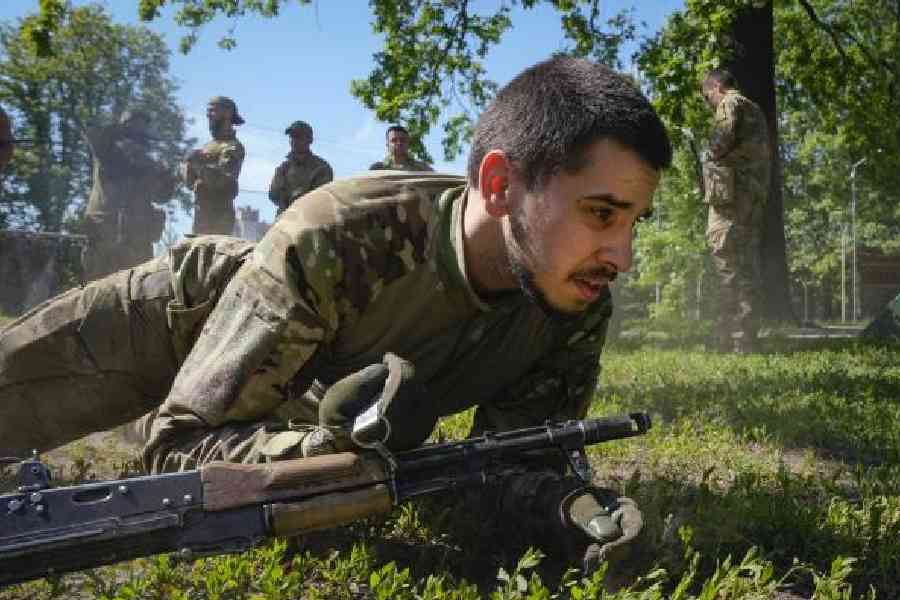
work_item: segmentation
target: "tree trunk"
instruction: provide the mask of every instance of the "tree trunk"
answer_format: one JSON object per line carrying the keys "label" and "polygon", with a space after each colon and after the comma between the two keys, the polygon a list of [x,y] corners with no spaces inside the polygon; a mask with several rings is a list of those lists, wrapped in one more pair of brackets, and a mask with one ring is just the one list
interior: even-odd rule
{"label": "tree trunk", "polygon": [[761,243],[761,257],[764,297],[764,317],[779,321],[797,321],[791,305],[784,228],[781,157],[779,153],[774,74],[775,57],[773,43],[774,20],[772,0],[770,0],[760,8],[749,6],[739,13],[734,23],[731,35],[735,50],[732,62],[727,66],[737,79],[741,92],[758,104],[766,115],[772,152],[770,191]]}

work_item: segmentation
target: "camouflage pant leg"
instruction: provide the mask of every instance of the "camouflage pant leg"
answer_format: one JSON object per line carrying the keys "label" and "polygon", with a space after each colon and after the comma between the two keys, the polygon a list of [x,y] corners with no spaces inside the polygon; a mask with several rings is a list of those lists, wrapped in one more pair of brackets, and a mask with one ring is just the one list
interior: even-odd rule
{"label": "camouflage pant leg", "polygon": [[195,199],[194,210],[193,233],[198,234],[212,234],[233,235],[236,218],[233,201],[224,202],[220,199],[204,197],[198,195]]}
{"label": "camouflage pant leg", "polygon": [[758,260],[754,259],[758,251],[758,244],[754,244],[752,236],[733,226],[708,233],[713,263],[720,280],[720,299],[718,325],[718,334],[722,342],[734,337],[756,338],[757,318],[756,312],[758,288]]}
{"label": "camouflage pant leg", "polygon": [[138,417],[158,405],[167,393],[176,370],[176,360],[168,332],[165,306],[171,297],[170,274],[164,261],[155,260],[133,269],[119,272],[51,299],[14,321],[0,332],[0,454],[21,455],[33,449],[48,450],[93,432],[120,425]]}

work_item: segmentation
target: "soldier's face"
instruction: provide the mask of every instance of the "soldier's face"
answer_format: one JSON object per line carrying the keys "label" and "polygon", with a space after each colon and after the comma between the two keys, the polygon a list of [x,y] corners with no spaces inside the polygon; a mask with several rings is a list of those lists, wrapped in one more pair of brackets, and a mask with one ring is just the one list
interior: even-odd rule
{"label": "soldier's face", "polygon": [[387,146],[389,154],[396,158],[403,159],[407,156],[409,144],[409,137],[404,131],[393,130],[388,133],[387,140]]}
{"label": "soldier's face", "polygon": [[232,112],[230,108],[220,103],[209,103],[207,106],[207,117],[210,131],[214,133],[218,131],[231,121],[232,117]]}
{"label": "soldier's face", "polygon": [[542,189],[516,194],[523,186],[512,177],[509,192],[512,209],[504,229],[510,265],[524,292],[554,314],[574,315],[584,310],[602,294],[605,288],[618,274],[631,269],[633,228],[638,219],[649,215],[653,194],[658,184],[660,174],[632,151],[610,139],[601,139],[589,148],[587,165],[577,174],[561,172],[550,178]]}
{"label": "soldier's face", "polygon": [[309,136],[302,132],[293,133],[293,131],[290,136],[290,145],[292,152],[301,153],[309,150],[312,140],[311,136]]}

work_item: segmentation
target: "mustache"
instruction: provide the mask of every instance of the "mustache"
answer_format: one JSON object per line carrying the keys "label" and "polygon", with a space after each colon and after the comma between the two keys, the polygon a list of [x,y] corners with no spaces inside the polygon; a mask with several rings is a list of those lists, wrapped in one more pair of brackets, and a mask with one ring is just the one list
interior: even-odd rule
{"label": "mustache", "polygon": [[602,265],[577,272],[571,277],[575,278],[588,279],[604,278],[611,283],[618,277],[618,270],[612,266]]}

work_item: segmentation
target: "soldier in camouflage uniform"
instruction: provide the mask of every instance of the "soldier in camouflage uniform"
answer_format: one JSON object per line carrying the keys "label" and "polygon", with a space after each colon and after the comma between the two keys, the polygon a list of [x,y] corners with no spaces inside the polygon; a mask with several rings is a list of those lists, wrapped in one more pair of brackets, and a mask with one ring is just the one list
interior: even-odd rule
{"label": "soldier in camouflage uniform", "polygon": [[154,206],[164,204],[172,198],[175,190],[176,179],[165,166],[150,155],[150,119],[146,113],[126,111],[122,115],[118,124],[86,128],[85,133],[92,155],[92,187],[85,214],[85,229],[89,242],[84,257],[85,275],[87,279],[96,279],[118,270],[136,265],[153,257],[153,243],[159,240],[165,226],[165,212]]}
{"label": "soldier in camouflage uniform", "polygon": [[313,131],[311,126],[303,121],[295,121],[284,132],[290,137],[291,151],[285,160],[277,168],[270,185],[269,198],[277,207],[277,214],[281,214],[293,200],[326,183],[333,181],[332,167],[322,158],[311,152],[310,147],[313,140]]}
{"label": "soldier in camouflage uniform", "polygon": [[708,150],[704,158],[705,203],[709,205],[706,235],[711,248],[713,262],[720,279],[719,321],[717,331],[719,348],[726,351],[748,352],[753,350],[757,338],[761,279],[760,272],[760,241],[769,187],[770,149],[766,119],[761,109],[737,90],[734,78],[726,71],[716,70],[708,74],[702,86],[704,98],[716,114]]}
{"label": "soldier in camouflage uniform", "polygon": [[392,125],[386,132],[386,141],[387,155],[383,160],[373,163],[368,169],[373,170],[430,171],[434,171],[428,164],[414,159],[408,155],[410,139],[408,131],[400,125]]}
{"label": "soldier in camouflage uniform", "polygon": [[[7,454],[54,446],[96,429],[110,427],[158,406],[146,423],[145,466],[152,472],[194,468],[212,460],[259,462],[305,456],[330,448],[330,431],[315,424],[334,425],[332,394],[361,379],[384,387],[383,356],[392,352],[412,362],[415,374],[408,388],[426,390],[396,395],[388,418],[396,419],[388,445],[395,450],[416,446],[428,436],[437,418],[475,407],[474,432],[499,431],[586,416],[596,388],[600,356],[612,308],[608,284],[630,266],[634,222],[649,213],[660,170],[669,165],[672,151],[662,122],[630,80],[590,61],[558,56],[526,70],[503,89],[478,123],[466,178],[429,173],[381,172],[321,186],[290,206],[256,246],[227,237],[203,236],[178,244],[165,256],[49,301],[0,331],[0,451]],[[557,543],[584,560],[586,568],[638,535],[642,516],[633,501],[580,483],[554,458],[484,491],[494,517],[533,532],[539,543]],[[279,418],[279,411],[300,397],[292,428]]]}
{"label": "soldier in camouflage uniform", "polygon": [[233,233],[236,218],[234,204],[238,191],[238,180],[245,153],[244,147],[237,138],[233,126],[245,123],[233,100],[222,96],[211,98],[207,107],[209,129],[213,139],[202,148],[193,151],[183,163],[183,178],[195,194],[193,234],[213,233],[229,235]]}

